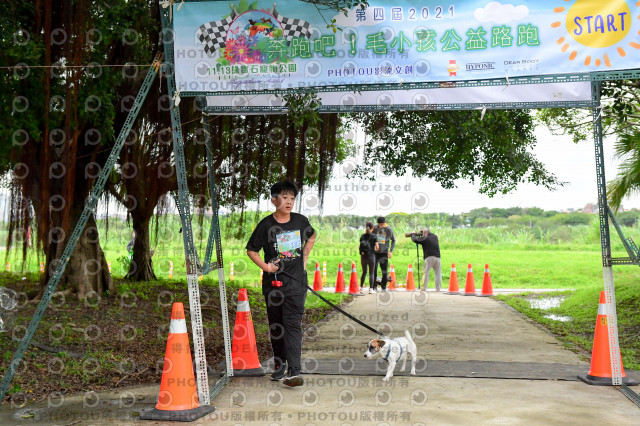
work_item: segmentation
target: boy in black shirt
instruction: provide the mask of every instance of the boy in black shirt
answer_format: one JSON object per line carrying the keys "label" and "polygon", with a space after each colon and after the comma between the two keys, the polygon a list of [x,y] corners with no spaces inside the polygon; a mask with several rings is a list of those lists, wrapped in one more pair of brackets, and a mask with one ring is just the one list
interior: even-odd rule
{"label": "boy in black shirt", "polygon": [[[262,291],[266,301],[271,343],[274,355],[275,371],[271,376],[271,380],[282,380],[288,367],[288,377],[282,382],[289,386],[299,386],[304,383],[300,372],[302,340],[302,319],[306,297],[307,285],[306,262],[315,241],[315,231],[305,216],[291,211],[293,207],[298,191],[294,183],[286,180],[274,184],[271,188],[271,200],[276,208],[275,213],[266,217],[257,225],[246,246],[247,254],[253,262],[263,270]],[[259,254],[260,249],[264,250],[264,261]]]}

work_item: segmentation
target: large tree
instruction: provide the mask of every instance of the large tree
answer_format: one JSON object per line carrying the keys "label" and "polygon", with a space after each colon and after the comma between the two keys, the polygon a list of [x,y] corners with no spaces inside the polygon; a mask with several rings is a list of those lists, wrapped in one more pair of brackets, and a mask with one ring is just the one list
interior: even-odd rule
{"label": "large tree", "polygon": [[[84,0],[58,2],[50,0],[29,2],[10,0],[3,2],[0,60],[1,65],[14,67],[13,71],[1,73],[3,87],[1,107],[5,118],[0,131],[3,140],[18,140],[12,147],[10,158],[14,167],[11,227],[27,230],[34,220],[38,245],[45,253],[47,266],[43,282],[48,280],[85,205],[86,198],[101,166],[105,162],[120,126],[115,119],[121,102],[120,87],[130,85],[130,77],[122,66],[128,61],[149,64],[148,45],[136,42],[137,35],[129,29],[149,20],[148,1],[140,0],[99,2]],[[100,244],[95,218],[91,215],[61,281],[62,286],[82,298],[90,291],[115,290]],[[148,67],[139,70],[145,74]]]}
{"label": "large tree", "polygon": [[484,117],[477,111],[427,111],[413,112],[401,111],[389,113],[356,114],[351,118],[363,127],[369,137],[366,142],[364,154],[367,163],[358,167],[354,173],[364,176],[372,176],[372,165],[381,164],[386,174],[403,175],[410,171],[415,177],[427,177],[435,180],[445,188],[454,188],[456,179],[465,179],[473,182],[479,180],[481,192],[491,196],[499,192],[504,193],[511,191],[521,182],[530,182],[551,189],[561,184],[554,175],[549,173],[530,151],[536,142],[533,132],[533,119],[528,111],[516,110],[488,111]]}

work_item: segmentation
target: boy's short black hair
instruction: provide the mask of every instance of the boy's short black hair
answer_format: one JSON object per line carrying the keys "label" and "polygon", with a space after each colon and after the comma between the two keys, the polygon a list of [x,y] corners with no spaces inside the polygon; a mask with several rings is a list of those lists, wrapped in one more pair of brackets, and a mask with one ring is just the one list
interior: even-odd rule
{"label": "boy's short black hair", "polygon": [[292,193],[295,197],[298,193],[298,189],[294,183],[289,180],[284,180],[274,184],[270,189],[270,193],[271,197],[276,198],[283,193]]}
{"label": "boy's short black hair", "polygon": [[384,223],[386,222],[386,218],[383,216],[381,216],[377,218],[377,223],[380,224]]}

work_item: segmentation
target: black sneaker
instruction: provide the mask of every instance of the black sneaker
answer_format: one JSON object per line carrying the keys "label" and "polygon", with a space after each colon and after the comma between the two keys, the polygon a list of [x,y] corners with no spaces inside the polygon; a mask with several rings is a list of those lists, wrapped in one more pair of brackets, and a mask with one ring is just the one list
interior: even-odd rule
{"label": "black sneaker", "polygon": [[288,377],[287,378],[283,380],[283,384],[291,387],[302,386],[304,383],[303,377],[299,375]]}
{"label": "black sneaker", "polygon": [[275,371],[271,374],[270,379],[274,381],[279,381],[283,379],[285,377],[287,369],[286,370],[286,365],[282,364],[283,365],[276,364],[275,367]]}

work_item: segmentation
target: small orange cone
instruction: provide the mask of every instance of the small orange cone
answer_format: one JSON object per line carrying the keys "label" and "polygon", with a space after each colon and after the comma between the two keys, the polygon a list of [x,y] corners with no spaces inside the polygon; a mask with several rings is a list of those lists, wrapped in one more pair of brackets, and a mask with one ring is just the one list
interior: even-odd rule
{"label": "small orange cone", "polygon": [[261,365],[258,358],[256,338],[246,289],[242,287],[239,291],[232,347],[232,364],[235,376],[263,376],[266,374],[265,370]]}
{"label": "small orange cone", "polygon": [[359,295],[360,291],[356,269],[356,266],[355,262],[352,262],[352,266],[351,270],[350,281],[349,294],[355,295]]}
{"label": "small orange cone", "polygon": [[397,289],[397,283],[395,271],[394,266],[392,263],[390,266],[390,270],[389,277],[390,275],[390,280],[387,287],[387,290],[394,291],[398,290]]}
{"label": "small orange cone", "polygon": [[474,296],[476,295],[475,290],[475,285],[473,273],[471,264],[468,264],[467,278],[466,279],[464,294],[463,292],[462,295],[467,296]]}
{"label": "small orange cone", "polygon": [[490,275],[489,265],[485,263],[485,267],[483,281],[481,294],[477,295],[484,297],[493,296],[492,283]]}
{"label": "small orange cone", "polygon": [[314,291],[322,291],[323,287],[323,286],[320,274],[319,264],[320,263],[316,262],[316,268],[314,276],[314,280],[313,287]]}
{"label": "small orange cone", "polygon": [[412,264],[408,264],[408,270],[406,287],[406,291],[414,291],[416,290],[415,286],[414,277],[412,269]]}
{"label": "small orange cone", "polygon": [[345,292],[345,288],[344,275],[343,270],[342,263],[339,263],[339,266],[337,278],[335,290],[336,293],[340,293]]}
{"label": "small orange cone", "polygon": [[141,412],[140,418],[146,420],[184,421],[193,421],[214,411],[215,407],[211,405],[202,407],[199,402],[190,349],[183,305],[180,301],[173,304],[169,333],[164,360],[163,371],[157,405],[153,408]]}
{"label": "small orange cone", "polygon": [[[594,335],[591,364],[588,374],[581,374],[576,377],[588,384],[593,385],[612,386],[612,376],[610,350],[609,343],[609,334],[607,322],[607,317],[605,308],[606,300],[605,292],[601,291]],[[623,384],[630,386],[639,384],[639,382],[627,377],[621,359],[621,375]]]}
{"label": "small orange cone", "polygon": [[460,293],[458,280],[456,268],[454,263],[452,263],[451,271],[450,275],[449,286],[448,291],[444,293],[446,294],[455,295],[459,295]]}

